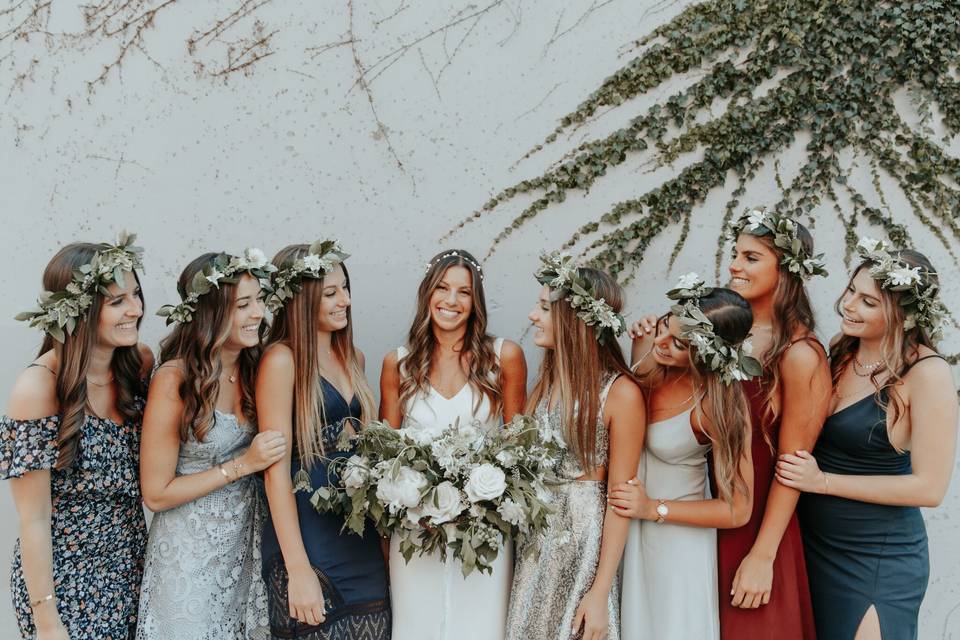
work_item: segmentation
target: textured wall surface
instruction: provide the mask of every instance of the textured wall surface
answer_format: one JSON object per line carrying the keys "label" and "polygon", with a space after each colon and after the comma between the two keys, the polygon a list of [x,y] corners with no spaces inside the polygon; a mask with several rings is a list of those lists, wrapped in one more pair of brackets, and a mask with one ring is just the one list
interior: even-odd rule
{"label": "textured wall surface", "polygon": [[[201,3],[171,0],[96,0],[99,11],[85,24],[79,4],[57,3],[51,13],[30,14],[30,1],[6,16],[0,43],[0,127],[0,215],[7,267],[0,270],[3,301],[0,317],[0,394],[5,400],[17,374],[32,359],[40,336],[11,318],[35,300],[42,269],[57,247],[72,240],[108,240],[124,227],[137,232],[146,252],[144,341],[155,348],[165,329],[152,311],[176,298],[175,279],[187,261],[206,250],[237,251],[253,243],[271,254],[285,244],[336,235],[351,254],[357,344],[367,353],[368,374],[375,387],[382,355],[403,341],[423,264],[440,248],[461,246],[483,256],[494,236],[529,199],[522,198],[441,242],[441,236],[499,189],[539,173],[579,140],[615,129],[626,119],[601,116],[560,144],[522,162],[516,162],[605,77],[629,60],[630,42],[680,12],[684,1],[550,0],[340,0],[221,0]],[[579,226],[619,200],[648,190],[683,167],[670,165],[652,171],[633,159],[611,171],[613,179],[586,195],[577,194],[514,234],[484,264],[493,331],[521,341],[533,371],[540,356],[523,330],[539,289],[531,276],[540,250],[558,247]],[[960,637],[960,495],[956,479],[943,506],[926,512],[931,548],[931,580],[920,623],[922,639]],[[628,316],[666,309],[664,293],[680,272],[711,274],[724,196],[718,192],[697,211],[691,235],[671,274],[665,264],[679,229],[659,238],[629,290]],[[830,306],[845,284],[841,227],[831,207],[820,209],[814,234],[833,274],[811,286],[824,338],[839,326]],[[944,273],[944,299],[960,313],[960,271],[940,242],[913,220],[892,186],[888,193],[895,218],[909,225],[921,247]],[[0,572],[7,576],[9,553],[17,534],[14,507],[6,488],[0,490]],[[778,199],[772,174],[760,173],[742,201],[771,204]],[[16,635],[6,576],[0,582],[0,637]],[[658,92],[619,107],[632,115],[664,96]],[[780,159],[784,173],[795,171],[802,138]],[[943,347],[950,353],[960,351],[960,334],[952,329]]]}

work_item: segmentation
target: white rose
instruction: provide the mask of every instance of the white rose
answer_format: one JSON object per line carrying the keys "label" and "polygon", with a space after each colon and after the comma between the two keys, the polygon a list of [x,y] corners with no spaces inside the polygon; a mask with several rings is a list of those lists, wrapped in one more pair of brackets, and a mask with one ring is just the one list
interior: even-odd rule
{"label": "white rose", "polygon": [[254,248],[248,248],[245,252],[245,257],[246,261],[250,266],[252,268],[259,268],[265,266],[267,262],[267,259],[265,255],[260,249]]}
{"label": "white rose", "polygon": [[391,513],[396,513],[399,509],[417,507],[421,500],[421,491],[429,483],[423,474],[408,467],[402,467],[394,474],[387,473],[378,483],[376,495],[379,500],[390,509]]}
{"label": "white rose", "polygon": [[304,266],[311,271],[318,272],[321,268],[321,261],[320,257],[315,254],[309,254],[303,258]]}
{"label": "white rose", "polygon": [[366,457],[354,455],[347,460],[342,475],[342,480],[344,485],[347,490],[348,495],[352,495],[356,490],[360,488],[366,483],[370,476],[369,465],[369,461]]}
{"label": "white rose", "polygon": [[888,276],[889,282],[894,286],[901,286],[906,285],[908,286],[920,281],[921,277],[919,271],[919,267],[908,268],[907,266],[889,271]]}
{"label": "white rose", "polygon": [[498,453],[495,457],[496,460],[502,464],[505,468],[510,468],[517,464],[518,460],[517,456],[512,452],[505,450]]}
{"label": "white rose", "polygon": [[410,425],[401,429],[400,434],[414,444],[418,446],[425,446],[430,444],[442,434],[442,428],[435,425],[424,425],[417,423],[411,423]]}
{"label": "white rose", "polygon": [[489,463],[484,463],[473,469],[470,474],[465,489],[468,498],[472,503],[484,500],[492,500],[502,495],[506,488],[505,475],[501,469]]}
{"label": "white rose", "polygon": [[451,482],[445,481],[437,485],[431,493],[427,495],[421,508],[423,515],[430,518],[432,524],[442,524],[454,520],[464,509],[466,505],[462,502],[460,492]]}
{"label": "white rose", "polygon": [[518,503],[507,497],[496,510],[506,522],[515,526],[521,526],[525,525],[525,513],[523,508]]}
{"label": "white rose", "polygon": [[695,272],[690,272],[680,277],[678,281],[677,288],[684,289],[692,289],[701,281],[700,276]]}

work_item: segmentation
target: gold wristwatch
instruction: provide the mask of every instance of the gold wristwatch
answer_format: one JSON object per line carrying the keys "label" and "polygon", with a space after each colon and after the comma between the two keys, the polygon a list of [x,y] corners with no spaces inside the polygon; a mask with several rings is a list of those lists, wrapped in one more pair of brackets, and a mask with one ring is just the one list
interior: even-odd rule
{"label": "gold wristwatch", "polygon": [[664,523],[669,513],[669,510],[664,499],[658,499],[658,504],[656,508],[656,512],[658,516],[655,522],[658,523]]}

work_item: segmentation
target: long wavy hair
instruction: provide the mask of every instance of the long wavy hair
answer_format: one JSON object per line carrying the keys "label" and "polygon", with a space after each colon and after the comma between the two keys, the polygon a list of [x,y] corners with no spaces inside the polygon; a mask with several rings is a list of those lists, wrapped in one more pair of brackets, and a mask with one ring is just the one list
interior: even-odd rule
{"label": "long wavy hair", "polygon": [[[788,267],[780,262],[783,257],[783,250],[776,246],[772,235],[755,236],[747,230],[743,231],[757,239],[772,251],[778,260],[778,277],[773,296],[772,341],[761,361],[768,382],[763,403],[764,425],[773,424],[781,414],[781,383],[780,360],[799,332],[804,335],[815,335],[816,324],[813,308],[803,279],[797,274],[791,272]],[[796,226],[802,249],[807,255],[814,255],[814,240],[808,229],[796,220],[791,219]],[[762,431],[769,446],[774,447],[766,426]]]}
{"label": "long wavy hair", "polygon": [[[325,453],[320,431],[327,423],[320,368],[320,353],[316,324],[322,301],[324,279],[303,278],[299,289],[274,316],[265,346],[280,342],[287,345],[293,352],[295,370],[294,383],[293,426],[296,446],[302,466],[309,469]],[[331,344],[333,355],[346,370],[361,406],[360,422],[366,422],[376,415],[373,396],[353,344],[351,307],[347,307],[347,327],[332,333]],[[272,260],[279,269],[289,268],[297,259],[308,255],[309,244],[294,244],[281,249]],[[341,263],[349,291],[350,279],[345,264]]]}
{"label": "long wavy hair", "polygon": [[493,337],[487,334],[487,312],[483,280],[475,259],[468,251],[456,250],[457,255],[448,255],[454,252],[441,252],[432,258],[428,269],[418,286],[416,313],[407,338],[408,355],[403,359],[402,366],[404,371],[399,388],[400,405],[404,406],[420,391],[426,392],[429,385],[430,366],[437,344],[431,321],[430,298],[449,268],[457,266],[467,269],[471,276],[471,286],[472,310],[467,322],[460,358],[461,365],[467,369],[467,382],[477,393],[474,409],[476,413],[484,395],[489,399],[491,416],[499,415],[502,410],[502,394]]}
{"label": "long wavy hair", "polygon": [[[902,297],[910,292],[892,291],[878,285],[880,302],[886,328],[881,343],[881,354],[883,365],[873,370],[869,377],[876,390],[874,399],[886,411],[892,406],[892,419],[886,424],[888,438],[893,445],[893,430],[906,410],[906,405],[897,389],[913,361],[918,357],[921,345],[939,353],[927,330],[918,325],[908,330],[903,330],[905,315],[900,302]],[[834,387],[842,373],[853,360],[859,345],[859,338],[843,335],[833,345],[830,352],[831,373]],[[939,285],[939,278],[932,264],[925,255],[914,250],[905,249],[890,253],[910,267],[919,267],[922,286]],[[871,263],[866,260],[857,266],[849,279],[847,290],[861,270],[870,267]],[[842,303],[845,293],[836,300],[834,310],[842,317]]]}
{"label": "long wavy hair", "polygon": [[[751,427],[749,404],[740,383],[725,384],[718,375],[696,357],[695,345],[689,344],[687,351],[689,361],[688,370],[692,379],[696,412],[703,411],[702,404],[705,400],[711,408],[710,415],[713,425],[712,434],[704,432],[711,443],[717,484],[720,495],[728,504],[732,504],[734,491],[748,492],[748,488],[740,470],[739,461],[747,453]],[[753,320],[749,303],[737,293],[729,289],[715,288],[711,293],[699,299],[699,307],[714,326],[715,333],[730,344],[739,345],[749,334]],[[664,381],[668,367],[658,364],[639,376],[641,386],[646,389],[656,388]],[[658,322],[658,332],[663,325]]]}
{"label": "long wavy hair", "polygon": [[[567,442],[585,470],[598,468],[596,445],[598,428],[604,428],[601,422],[600,395],[603,385],[611,374],[619,374],[633,378],[617,340],[607,340],[604,345],[598,342],[594,328],[585,324],[565,298],[560,298],[550,303],[555,348],[545,350],[538,375],[527,404],[526,411],[531,414],[542,400],[549,402],[553,389],[558,387]],[[624,292],[617,282],[605,272],[591,268],[581,268],[580,272],[591,285],[595,295],[603,299],[618,313],[623,309]]]}
{"label": "long wavy hair", "polygon": [[[56,393],[59,410],[58,455],[55,468],[61,469],[71,467],[78,453],[79,438],[87,413],[94,413],[87,396],[87,378],[92,350],[97,345],[99,318],[105,296],[100,291],[91,289],[92,302],[84,315],[78,318],[74,331],[61,343],[53,339],[49,334],[45,335],[38,353],[38,358],[52,349],[56,354],[59,365],[56,375]],[[115,348],[110,365],[117,391],[116,409],[125,421],[134,420],[142,414],[136,398],[144,393],[141,377],[143,362],[137,345]],[[96,252],[110,249],[110,244],[73,243],[65,246],[56,253],[45,268],[42,280],[43,289],[47,291],[62,291],[72,282],[74,269],[91,262]],[[133,274],[139,287],[139,275],[134,270]],[[141,291],[139,295],[142,304],[144,299]],[[143,316],[137,320],[138,329]]]}
{"label": "long wavy hair", "polygon": [[[183,379],[178,390],[185,407],[180,417],[179,433],[181,441],[186,442],[192,434],[198,442],[202,442],[212,426],[216,402],[219,395],[222,370],[220,358],[223,347],[231,334],[237,285],[222,281],[218,287],[199,297],[191,322],[177,324],[170,334],[161,341],[159,364],[179,359],[182,363]],[[254,396],[256,372],[262,350],[261,344],[241,350],[237,363],[241,389],[242,416],[252,425],[257,420]],[[177,288],[182,299],[186,299],[189,286],[195,275],[208,265],[212,264],[218,253],[205,253],[188,264],[179,277]],[[267,330],[266,323],[261,323],[259,334],[262,343]]]}

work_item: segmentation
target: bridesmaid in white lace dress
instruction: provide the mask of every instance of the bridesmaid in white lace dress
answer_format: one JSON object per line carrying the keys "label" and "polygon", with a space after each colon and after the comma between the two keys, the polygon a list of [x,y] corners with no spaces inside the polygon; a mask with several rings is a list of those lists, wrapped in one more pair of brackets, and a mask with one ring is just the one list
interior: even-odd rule
{"label": "bridesmaid in white lace dress", "polygon": [[[716,529],[741,527],[750,517],[752,476],[749,409],[739,380],[750,370],[759,372],[759,365],[738,349],[751,328],[752,316],[748,302],[731,290],[696,287],[692,281],[670,293],[682,302],[660,319],[648,316],[633,326],[635,370],[647,395],[649,420],[644,450],[635,480],[612,488],[609,498],[615,513],[633,518],[623,560],[621,635],[624,640],[638,638],[720,640]],[[711,497],[707,456],[711,449],[718,496]]]}
{"label": "bridesmaid in white lace dress", "polygon": [[[478,422],[485,429],[498,428],[522,409],[525,399],[526,366],[522,350],[517,344],[486,335],[487,320],[482,271],[472,255],[459,249],[434,256],[419,288],[416,316],[409,333],[408,345],[386,355],[381,378],[381,418],[398,428],[441,428],[457,422]],[[503,639],[514,555],[509,544],[500,551],[491,574],[473,573],[464,579],[459,563],[450,555],[444,563],[438,556],[414,557],[406,564],[395,539],[390,550],[391,597],[393,609],[393,640],[499,640]]]}
{"label": "bridesmaid in white lace dress", "polygon": [[[260,281],[267,276],[260,253],[250,249],[242,258],[209,253],[194,260],[182,273],[178,287],[184,303],[163,310],[177,326],[161,345],[160,365],[153,377],[144,419],[141,453],[141,484],[145,504],[156,513],[150,527],[136,639],[140,640],[257,640],[269,638],[266,593],[260,573],[260,536],[263,508],[256,473],[282,457],[286,441],[278,432],[257,433],[252,393],[264,323]],[[201,276],[212,267],[220,276],[215,286]]]}

